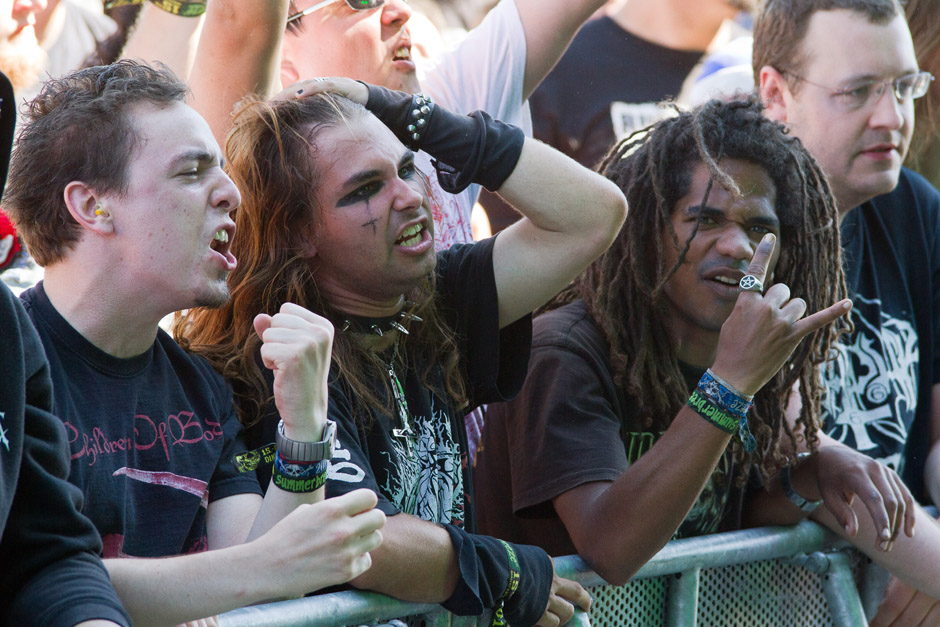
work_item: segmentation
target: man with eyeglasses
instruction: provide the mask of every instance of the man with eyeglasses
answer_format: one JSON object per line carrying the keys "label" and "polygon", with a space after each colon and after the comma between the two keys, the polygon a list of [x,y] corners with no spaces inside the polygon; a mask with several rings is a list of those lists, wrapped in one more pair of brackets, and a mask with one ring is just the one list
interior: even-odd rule
{"label": "man with eyeglasses", "polygon": [[[902,7],[894,0],[766,0],[755,20],[753,69],[769,117],[786,123],[793,134],[801,139],[827,175],[838,204],[848,287],[853,300],[854,333],[844,338],[837,359],[823,372],[829,395],[824,400],[827,431],[832,437],[897,469],[920,502],[940,504],[940,204],[940,194],[920,176],[901,167],[914,129],[914,100],[924,95],[934,77],[919,70]],[[940,606],[893,579],[874,625],[940,625]],[[891,623],[898,616],[909,622]]]}
{"label": "man with eyeglasses", "polygon": [[[521,127],[530,134],[531,125],[525,100],[555,64],[582,23],[604,4],[604,0],[502,0],[456,48],[447,52],[431,68],[417,68],[411,52],[413,42],[407,26],[413,9],[403,0],[292,0],[281,55],[281,80],[285,86],[304,78],[340,75],[411,93],[422,91],[447,108],[464,113],[483,109],[495,118]],[[444,194],[432,176],[433,191],[431,200],[435,223],[435,243],[438,250],[473,239],[469,216],[481,189],[477,184],[457,195]],[[433,171],[428,154],[416,155],[417,167],[426,172]]]}

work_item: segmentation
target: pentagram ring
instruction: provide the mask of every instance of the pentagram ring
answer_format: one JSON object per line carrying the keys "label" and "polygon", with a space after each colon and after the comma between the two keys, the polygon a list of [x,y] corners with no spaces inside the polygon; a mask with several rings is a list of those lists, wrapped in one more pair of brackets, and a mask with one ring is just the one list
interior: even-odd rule
{"label": "pentagram ring", "polygon": [[742,291],[751,291],[763,294],[764,287],[760,279],[755,276],[750,274],[746,274],[740,279],[739,286]]}

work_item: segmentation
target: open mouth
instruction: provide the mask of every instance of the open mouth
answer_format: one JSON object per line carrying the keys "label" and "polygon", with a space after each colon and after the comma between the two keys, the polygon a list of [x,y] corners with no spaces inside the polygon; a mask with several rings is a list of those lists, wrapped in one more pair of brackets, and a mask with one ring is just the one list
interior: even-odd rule
{"label": "open mouth", "polygon": [[410,46],[404,45],[394,51],[393,56],[393,61],[412,61]]}
{"label": "open mouth", "polygon": [[705,273],[703,277],[706,281],[717,284],[723,288],[738,288],[740,280],[744,273],[739,270],[725,267],[714,269]]}
{"label": "open mouth", "polygon": [[395,242],[396,245],[406,247],[412,247],[417,245],[423,241],[426,228],[423,223],[418,223],[406,228]]}
{"label": "open mouth", "polygon": [[229,233],[224,228],[218,230],[214,235],[209,247],[213,250],[224,256],[229,252]]}

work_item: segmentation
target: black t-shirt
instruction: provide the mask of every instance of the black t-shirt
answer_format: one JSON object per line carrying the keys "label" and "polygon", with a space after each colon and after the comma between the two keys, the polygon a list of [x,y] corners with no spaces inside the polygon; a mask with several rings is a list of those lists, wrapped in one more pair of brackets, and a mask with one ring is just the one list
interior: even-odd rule
{"label": "black t-shirt", "polygon": [[663,117],[663,111],[654,103],[678,95],[684,81],[701,57],[703,52],[670,49],[642,39],[624,30],[610,17],[602,17],[584,25],[554,69],[547,76],[530,98],[534,136],[570,156],[588,167],[594,167],[616,140]]}
{"label": "black t-shirt", "polygon": [[68,454],[65,431],[61,423],[52,413],[52,384],[42,345],[22,306],[5,285],[0,285],[0,402],[0,565],[0,624],[73,625],[84,620],[107,619],[122,625],[130,624],[97,553],[101,547],[100,539],[91,522],[80,513],[82,498],[80,492],[66,481],[68,470]]}
{"label": "black t-shirt", "polygon": [[54,385],[54,411],[65,424],[72,459],[69,480],[85,493],[84,513],[93,521],[104,541],[104,557],[162,557],[207,550],[205,511],[210,501],[238,494],[260,492],[255,476],[237,472],[231,458],[244,449],[242,430],[236,416],[229,386],[203,358],[186,353],[162,329],[149,351],[129,359],[116,358],[97,348],[79,333],[52,306],[41,283],[21,296],[48,356]]}
{"label": "black t-shirt", "polygon": [[[609,362],[609,348],[603,335],[580,300],[535,318],[529,375],[519,396],[511,402],[488,405],[486,427],[475,471],[475,495],[481,532],[512,541],[538,545],[554,556],[576,553],[575,546],[551,502],[554,498],[584,483],[616,480],[635,461],[655,444],[662,434],[647,432],[634,409],[635,404],[615,385]],[[741,494],[734,486],[735,470],[729,453],[724,455],[675,537],[700,535],[737,526]],[[704,371],[686,367],[684,371],[691,391]]]}
{"label": "black t-shirt", "polygon": [[854,304],[852,316],[856,331],[841,342],[836,362],[823,371],[829,393],[823,404],[826,431],[833,437],[899,471],[917,499],[925,501],[923,473],[930,440],[930,415],[931,387],[939,382],[940,300],[940,194],[919,175],[903,168],[897,188],[847,213],[840,227],[848,286]]}
{"label": "black t-shirt", "polygon": [[[470,496],[472,490],[463,417],[467,410],[457,408],[451,398],[432,393],[419,379],[426,364],[408,364],[406,369],[399,363],[395,372],[402,384],[416,437],[412,440],[410,455],[405,440],[391,434],[398,425],[397,414],[390,416],[363,408],[331,368],[329,392],[329,418],[337,423],[338,430],[334,454],[328,471],[327,497],[336,496],[360,488],[370,488],[379,495],[379,509],[390,515],[403,511],[433,522],[450,523],[473,532],[475,526]],[[468,386],[471,407],[513,397],[525,378],[531,338],[531,316],[525,317],[500,331],[498,305],[492,262],[493,238],[469,245],[456,245],[438,254],[436,288],[444,316],[456,334],[461,362]],[[273,404],[266,419],[248,431],[252,447],[273,441],[278,416]],[[441,368],[435,368],[431,381],[435,389],[444,390]],[[269,468],[259,472],[259,479],[266,487]],[[373,388],[382,389],[380,381]]]}

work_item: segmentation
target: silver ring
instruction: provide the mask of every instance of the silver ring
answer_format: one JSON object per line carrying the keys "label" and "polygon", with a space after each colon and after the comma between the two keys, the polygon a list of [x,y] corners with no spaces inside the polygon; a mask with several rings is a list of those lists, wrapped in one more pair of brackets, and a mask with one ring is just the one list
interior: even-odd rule
{"label": "silver ring", "polygon": [[763,283],[755,275],[747,274],[743,276],[739,282],[739,286],[742,291],[751,291],[763,294],[764,288]]}
{"label": "silver ring", "polygon": [[314,83],[315,82],[324,82],[330,79],[326,78],[327,77],[316,77],[312,79]]}

